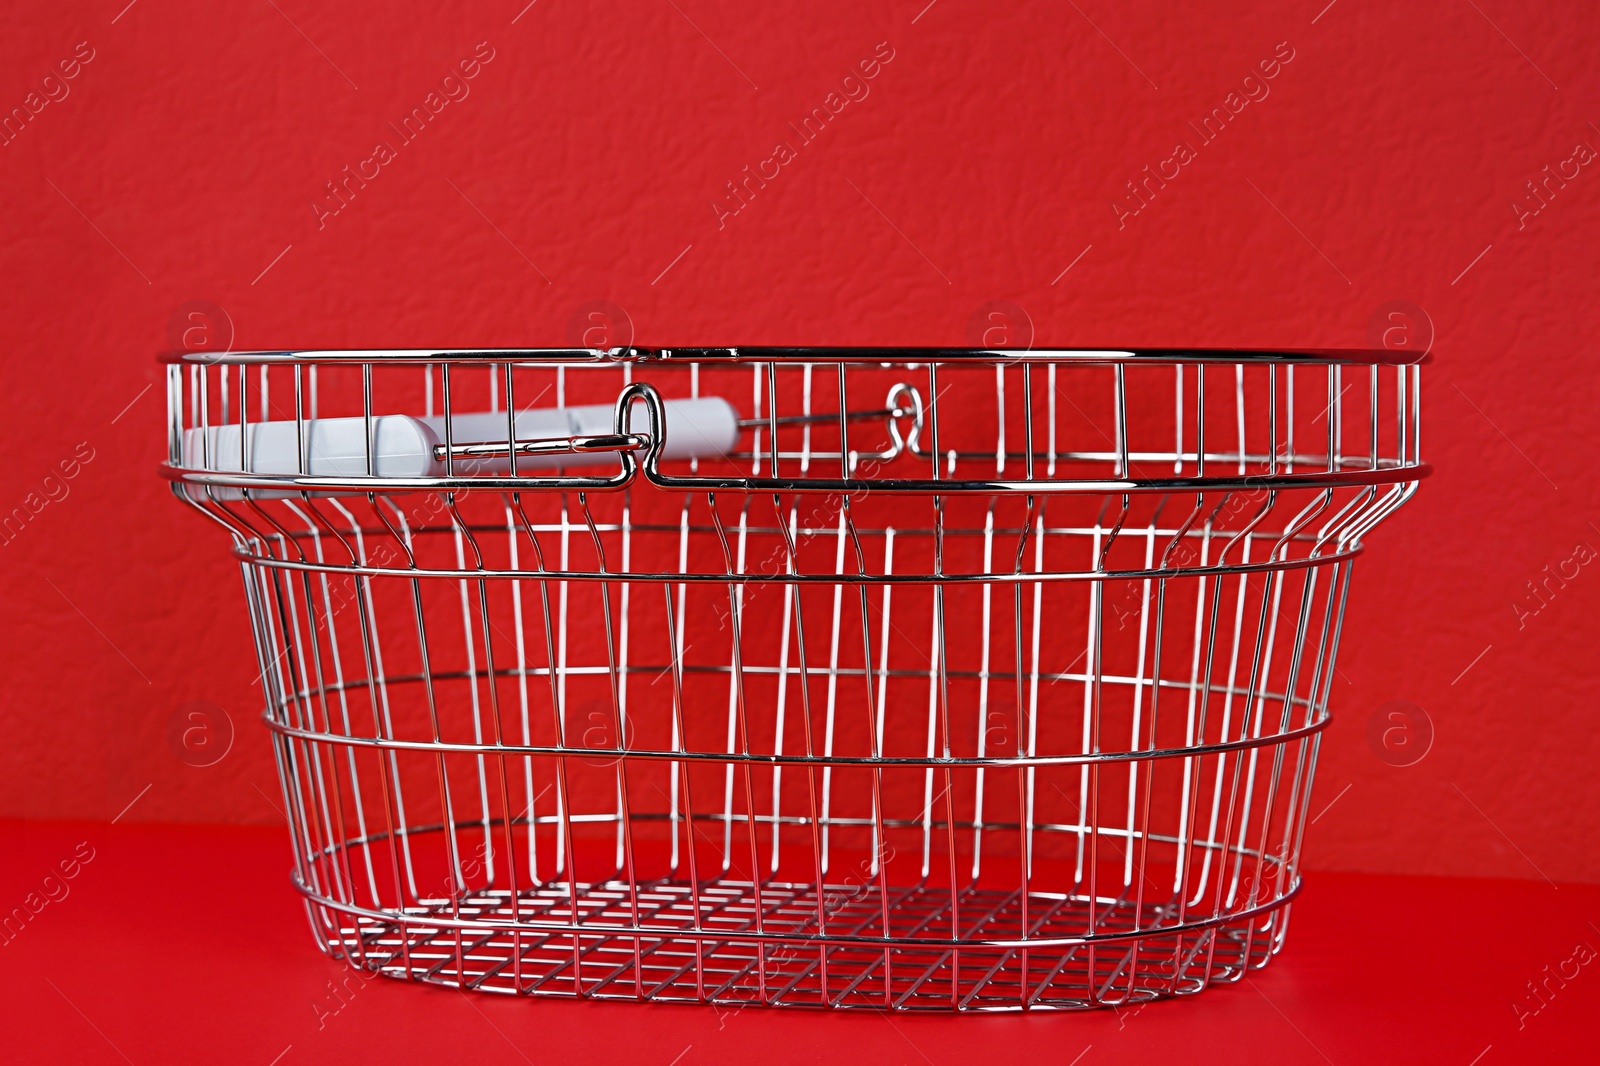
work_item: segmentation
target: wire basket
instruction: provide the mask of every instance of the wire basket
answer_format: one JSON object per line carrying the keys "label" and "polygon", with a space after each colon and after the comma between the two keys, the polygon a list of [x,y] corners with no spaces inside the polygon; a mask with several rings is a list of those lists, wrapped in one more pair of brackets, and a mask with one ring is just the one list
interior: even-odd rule
{"label": "wire basket", "polygon": [[169,477],[178,496],[227,529],[240,559],[295,857],[294,879],[322,950],[363,971],[489,992],[711,1003],[919,1009],[1084,1008],[1197,992],[1266,964],[1284,939],[1353,560],[1365,533],[1408,498],[1429,469],[1419,457],[1419,356],[1382,351],[633,349],[190,353],[168,355]]}

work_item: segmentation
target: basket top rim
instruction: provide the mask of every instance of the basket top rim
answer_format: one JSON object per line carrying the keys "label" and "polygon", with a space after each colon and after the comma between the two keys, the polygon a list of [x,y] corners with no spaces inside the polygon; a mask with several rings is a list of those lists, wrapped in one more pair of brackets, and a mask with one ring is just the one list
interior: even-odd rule
{"label": "basket top rim", "polygon": [[763,362],[877,363],[882,362],[1054,362],[1175,364],[1192,363],[1251,363],[1327,365],[1419,365],[1431,361],[1431,352],[1360,348],[1320,348],[1090,347],[1021,349],[899,346],[825,346],[649,347],[630,346],[607,349],[565,348],[526,348],[299,349],[203,351],[163,351],[156,356],[161,363],[233,365],[331,363],[541,362],[580,364],[709,362],[716,363]]}

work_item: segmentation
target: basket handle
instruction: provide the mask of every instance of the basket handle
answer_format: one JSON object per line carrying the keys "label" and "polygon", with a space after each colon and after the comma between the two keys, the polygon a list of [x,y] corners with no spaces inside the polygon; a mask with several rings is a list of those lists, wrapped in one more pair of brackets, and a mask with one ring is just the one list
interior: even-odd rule
{"label": "basket handle", "polygon": [[[533,409],[517,413],[514,420],[504,412],[454,415],[447,422],[441,415],[420,419],[434,435],[429,458],[452,473],[493,474],[516,472],[516,459],[547,460],[564,456],[618,456],[632,475],[629,459],[660,441],[661,458],[707,458],[723,454],[735,444],[739,431],[737,410],[720,397],[701,397],[664,401],[649,386],[637,385],[624,389],[614,405]],[[650,412],[648,432],[634,432],[630,426],[630,409],[640,404]]]}
{"label": "basket handle", "polygon": [[649,446],[652,438],[645,434],[614,433],[519,440],[511,443],[495,442],[453,445],[438,444],[433,449],[435,458],[441,462],[449,458],[494,458],[522,455],[581,454],[635,451]]}
{"label": "basket handle", "polygon": [[[629,485],[638,472],[640,452],[664,459],[711,457],[731,447],[739,432],[737,411],[722,398],[708,397],[663,401],[653,388],[637,384],[623,390],[615,405],[532,409],[512,415],[503,411],[417,417],[406,415],[357,416],[212,426],[183,430],[179,464],[168,464],[176,480],[218,487],[224,498],[238,498],[242,488],[268,493],[414,490],[436,488],[443,482],[470,479],[470,486],[506,490],[615,490]],[[600,478],[571,472],[531,477],[532,468],[549,468],[564,455],[591,462],[614,454],[621,465],[617,472]],[[649,432],[635,432],[630,427],[633,405],[645,406]],[[528,467],[517,470],[519,457]]]}

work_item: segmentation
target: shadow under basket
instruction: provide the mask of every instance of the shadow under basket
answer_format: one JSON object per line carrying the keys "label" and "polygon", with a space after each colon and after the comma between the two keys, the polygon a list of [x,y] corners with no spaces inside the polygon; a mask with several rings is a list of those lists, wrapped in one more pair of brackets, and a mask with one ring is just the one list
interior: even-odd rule
{"label": "shadow under basket", "polygon": [[1264,965],[1284,944],[1353,563],[1364,535],[1416,491],[1420,355],[1375,351],[764,349],[176,353],[169,356],[169,478],[178,497],[228,530],[242,570],[296,862],[293,876],[320,947],[360,971],[485,992],[712,1004],[953,1010],[1094,1008],[1194,993]]}

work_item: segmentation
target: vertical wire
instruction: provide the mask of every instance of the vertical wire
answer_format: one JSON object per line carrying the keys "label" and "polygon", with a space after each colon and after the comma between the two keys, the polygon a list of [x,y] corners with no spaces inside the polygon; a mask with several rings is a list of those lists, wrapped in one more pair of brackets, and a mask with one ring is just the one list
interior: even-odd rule
{"label": "vertical wire", "polygon": [[[873,965],[881,964],[884,975],[884,1006],[892,1005],[892,969],[890,893],[887,867],[891,850],[888,846],[883,799],[883,766],[876,761],[883,755],[882,703],[886,685],[891,583],[885,581],[879,675],[879,699],[874,703],[873,658],[866,556],[852,513],[852,492],[844,493],[840,507],[841,539],[846,531],[854,549],[862,640],[862,675],[869,753],[874,762],[870,769],[872,851],[866,877],[877,878],[879,934],[886,940],[882,955]],[[841,477],[847,481],[856,473],[853,454],[849,444],[848,381],[844,362],[837,363]],[[885,529],[884,575],[892,573],[893,528]],[[824,776],[824,833],[828,828],[828,803],[831,796],[831,764]],[[830,687],[828,737],[824,746],[829,759],[832,755],[833,693]],[[842,554],[836,562],[836,571],[843,585]],[[828,839],[824,836],[824,861],[828,852]],[[868,971],[864,967],[860,979],[864,979]],[[862,926],[872,923],[869,917]]]}
{"label": "vertical wire", "polygon": [[[928,693],[927,758],[933,759],[936,753],[940,668],[937,661],[943,624],[943,597],[937,579],[934,588],[929,652]],[[921,876],[926,879],[930,872],[934,796],[933,791],[934,769],[931,764],[925,771]],[[937,402],[936,369],[931,363],[928,368],[930,383],[929,419],[932,431],[930,454],[933,479],[938,480],[940,463],[937,419],[933,417]],[[936,494],[933,503],[935,514],[935,574],[938,574],[942,542],[942,526],[938,521],[942,498]]]}
{"label": "vertical wire", "polygon": [[844,575],[846,552],[846,516],[842,505],[837,522],[833,593],[824,726],[821,814],[822,846],[819,869],[820,874],[826,874],[829,860],[829,831],[831,826],[832,766],[837,703],[843,605]]}
{"label": "vertical wire", "polygon": [[[495,629],[490,620],[488,581],[480,576],[477,582],[479,621],[483,638],[485,662],[484,670],[487,686],[494,747],[500,751],[497,759],[499,790],[499,808],[502,813],[502,830],[504,834],[506,884],[514,922],[520,913],[521,897],[515,853],[515,829],[506,753],[506,734],[500,700],[498,675],[492,635]],[[497,880],[490,811],[485,803],[484,841],[485,889],[495,889]],[[480,781],[484,774],[484,760],[480,757]],[[514,957],[520,961],[520,951]]]}
{"label": "vertical wire", "polygon": [[[1016,726],[1016,753],[1020,756],[1027,754],[1023,739],[1024,723],[1029,720],[1025,704],[1023,613],[1023,584],[1021,580],[1029,535],[1033,532],[1037,499],[1031,491],[1025,500],[1025,511],[1012,567],[1013,628],[1014,721]],[[1016,773],[1019,823],[1019,929],[1024,941],[1019,955],[1018,1004],[1025,1008],[1029,1001],[1030,978],[1029,973],[1030,956],[1027,940],[1031,934],[1031,829],[1027,813],[1029,794],[1026,771],[1019,767]],[[1035,477],[1035,455],[1033,367],[1024,361],[1021,366],[1023,390],[1024,477],[1031,484]]]}
{"label": "vertical wire", "polygon": [[[357,579],[357,606],[369,700],[375,735],[380,739],[395,739],[388,697],[387,677],[383,664],[381,644],[376,627],[376,614],[370,575],[363,573]],[[417,894],[409,848],[403,796],[399,779],[398,756],[394,747],[385,752],[375,752],[384,788],[384,810],[391,870],[399,900],[394,909],[403,909],[404,892],[409,888],[414,899]],[[364,535],[354,514],[335,498],[329,501],[348,523],[356,549],[357,562],[363,569],[370,566]],[[408,878],[401,878],[402,856],[396,849],[396,840],[404,851],[403,864]],[[409,968],[409,947],[405,947]]]}
{"label": "vertical wire", "polygon": [[[730,755],[735,753],[739,706],[743,686],[740,621],[745,595],[745,583],[730,581],[727,586],[730,613],[733,665],[729,679],[728,703],[727,750]],[[725,568],[730,576],[745,573],[750,497],[746,494],[741,498],[737,542],[737,564],[729,556],[727,541],[713,500],[711,515],[722,545]],[[723,825],[722,869],[725,874],[731,868],[735,767],[731,759],[725,766]],[[754,428],[752,477],[760,475],[762,460],[760,419],[762,407],[764,371],[770,364],[755,363],[752,367],[752,393]],[[775,476],[777,441],[775,420],[772,424]],[[756,877],[754,865],[751,877]]]}
{"label": "vertical wire", "polygon": [[[976,756],[979,762],[974,774],[975,782],[973,805],[973,855],[971,876],[975,881],[980,873],[983,826],[984,782],[985,767],[981,764],[987,756],[987,736],[990,719],[988,703],[991,674],[992,617],[993,583],[983,582],[981,588],[981,618],[978,710],[976,726]],[[1004,479],[1006,456],[1005,428],[1006,418],[1004,364],[996,364],[997,449],[996,456],[996,478]],[[983,534],[983,572],[990,575],[993,571],[994,520],[998,496],[990,496],[986,513]]]}
{"label": "vertical wire", "polygon": [[[1150,577],[1144,577],[1142,582],[1136,665],[1132,691],[1132,709],[1129,752],[1134,753],[1129,762],[1127,825],[1129,836],[1124,858],[1123,884],[1126,888],[1134,883],[1134,866],[1135,812],[1138,789],[1139,760],[1136,753],[1140,750],[1144,695],[1146,683],[1145,670],[1149,636],[1150,607],[1152,584]],[[1147,529],[1145,541],[1144,569],[1148,572],[1154,568],[1156,517],[1153,516]]]}
{"label": "vertical wire", "polygon": [[[830,848],[833,754],[837,705],[847,533],[849,529],[848,503],[849,497],[847,492],[841,499],[837,523],[832,612],[823,750],[821,817],[821,873],[825,875],[829,864]],[[837,384],[840,478],[847,481],[852,477],[848,428],[847,382],[843,363],[837,363]],[[863,674],[870,694],[870,640],[863,664]]]}
{"label": "vertical wire", "polygon": [[[684,751],[687,742],[681,712],[681,684],[682,662],[686,646],[687,612],[687,583],[677,582],[677,611],[672,613],[671,590],[667,590],[669,616],[682,620],[669,628],[670,643],[669,650],[678,682],[678,690],[674,698],[680,702],[680,712],[674,714],[671,725],[671,743],[674,751]],[[672,836],[670,867],[675,873],[679,868],[680,858],[679,829],[679,789],[680,774],[687,782],[687,764],[674,760],[670,768],[669,816]],[[693,496],[685,493],[679,516],[677,564],[679,575],[687,574],[690,525],[690,507]],[[692,853],[694,826],[687,822],[684,827]],[[691,883],[698,883],[698,872],[691,859],[689,874]],[[715,506],[713,496],[711,506]]]}
{"label": "vertical wire", "polygon": [[[1088,613],[1085,636],[1082,717],[1080,751],[1084,754],[1093,753],[1093,721],[1096,682],[1101,668],[1097,656],[1097,621],[1102,593],[1101,581],[1091,579],[1088,583]],[[1089,795],[1091,770],[1089,764],[1079,764],[1078,822],[1076,828],[1076,858],[1073,884],[1080,885],[1084,883],[1087,836],[1089,829]],[[1101,557],[1104,528],[1098,514],[1092,532],[1091,557],[1097,560]]]}
{"label": "vertical wire", "polygon": [[[819,807],[816,746],[814,740],[814,721],[811,704],[810,672],[807,656],[800,586],[795,584],[793,610],[801,684],[801,696],[806,754],[808,811],[812,837],[813,877],[817,886],[817,936],[826,938],[828,914],[823,897],[826,857],[822,842],[823,821]],[[800,570],[795,538],[797,534],[796,499],[791,509],[791,526],[786,541],[790,573],[797,576]],[[812,423],[808,420],[802,426],[800,473],[802,478],[808,473],[812,456]],[[808,363],[803,367],[802,390],[802,413],[808,416],[812,413],[813,365]],[[826,942],[818,946],[822,996],[826,999],[829,980],[829,963]],[[829,669],[830,696],[827,704],[825,729],[828,748],[831,752],[834,705],[831,693],[835,677],[834,668]],[[836,590],[833,612],[831,641],[833,662],[836,668],[840,607]],[[843,539],[838,544],[839,561],[836,570],[842,565]],[[774,837],[779,836],[781,823],[774,818]]]}
{"label": "vertical wire", "polygon": [[[519,495],[517,512],[524,532],[535,554],[535,565],[541,576],[539,580],[540,605],[552,720],[557,751],[554,761],[556,796],[556,834],[553,878],[567,873],[567,903],[575,926],[579,916],[577,875],[575,861],[567,861],[574,848],[571,814],[570,783],[564,715],[564,700],[558,674],[558,639],[555,633],[556,620],[553,616],[547,566],[544,550],[529,521]],[[581,942],[577,933],[571,933],[570,938],[572,948],[575,986],[581,989],[582,959]],[[565,513],[564,495],[561,504],[563,517]]]}
{"label": "vertical wire", "polygon": [[[1080,822],[1087,824],[1087,840],[1084,834],[1079,834],[1079,883],[1083,884],[1087,905],[1087,933],[1093,934],[1102,919],[1099,914],[1100,791],[1101,763],[1096,761],[1089,764],[1082,782]],[[1088,638],[1090,644],[1085,691],[1085,752],[1091,754],[1100,754],[1103,707],[1103,653],[1104,581],[1098,577],[1091,581],[1091,613]],[[1087,945],[1086,998],[1091,1005],[1098,1004],[1099,998],[1094,986],[1094,976],[1097,971],[1097,941],[1091,939]],[[1103,513],[1096,518],[1095,545],[1099,548],[1103,525]],[[1102,569],[1109,540],[1097,554],[1097,567]]]}
{"label": "vertical wire", "polygon": [[[974,773],[973,822],[973,849],[971,877],[975,879],[980,875],[983,826],[984,784],[985,768],[981,761],[987,758],[987,735],[990,721],[989,694],[991,675],[990,664],[992,643],[993,583],[985,581],[981,585],[979,690],[976,729],[976,757],[980,761]],[[985,575],[993,572],[994,513],[996,503],[992,498],[987,508],[983,533],[983,567]]]}
{"label": "vertical wire", "polygon": [[[1265,713],[1265,694],[1270,678],[1282,589],[1279,570],[1268,570],[1261,596],[1261,614],[1257,621],[1251,670],[1245,692],[1246,705],[1241,726],[1241,740],[1246,736],[1260,737]],[[1237,755],[1238,762],[1248,761],[1239,820],[1239,839],[1228,896],[1230,906],[1237,902],[1237,893],[1245,857],[1245,837],[1254,800],[1254,792],[1260,749],[1252,746],[1247,757],[1242,752]],[[1275,366],[1270,366],[1268,382],[1269,405],[1268,420],[1268,475],[1276,473],[1276,387]],[[1257,521],[1271,511],[1276,501],[1276,490],[1269,490],[1262,514]],[[1239,408],[1245,407],[1242,383],[1243,364],[1239,364],[1240,383]],[[1265,561],[1271,565],[1276,554],[1273,550]],[[1240,451],[1245,452],[1245,439],[1240,437]],[[1262,871],[1258,868],[1254,879],[1259,882]],[[1241,580],[1248,581],[1248,576],[1242,575]],[[1230,819],[1233,807],[1230,801]]]}
{"label": "vertical wire", "polygon": [[[1267,631],[1264,651],[1258,651],[1259,669],[1254,670],[1248,695],[1255,703],[1253,737],[1258,738],[1262,735],[1271,683],[1281,602],[1286,576],[1284,570],[1268,570],[1263,598],[1263,612],[1269,611],[1267,600],[1270,594],[1270,624]],[[1267,842],[1278,786],[1283,748],[1282,744],[1273,746],[1273,761],[1263,805],[1262,828],[1256,851],[1256,867],[1250,896],[1243,902],[1243,909],[1253,909],[1266,875]],[[1276,475],[1278,456],[1278,423],[1277,366],[1273,364],[1268,367],[1268,475]],[[1254,800],[1254,790],[1261,749],[1254,746],[1250,752],[1243,811],[1241,815],[1240,852],[1236,859],[1234,878],[1236,882],[1243,867],[1246,850],[1244,846],[1246,827]],[[1252,922],[1249,937],[1242,949],[1247,962],[1251,953],[1255,927]],[[1279,561],[1276,547],[1265,560],[1270,564]],[[1287,528],[1291,532],[1295,526],[1292,521]]]}
{"label": "vertical wire", "polygon": [[[939,579],[935,586],[935,661],[937,674],[940,747],[944,758],[952,758],[948,655],[947,648],[947,615],[944,553],[946,532],[943,493],[935,496],[934,551],[934,570]],[[951,940],[960,940],[960,892],[957,869],[958,860],[953,773],[947,764],[943,774],[943,798],[950,900],[949,912]],[[940,477],[939,391],[937,384],[937,363],[929,363],[930,398],[927,418],[931,424],[930,443],[935,465],[935,480]],[[951,1003],[958,1007],[962,970],[962,954],[958,945],[951,952]],[[954,448],[947,455],[947,466],[950,477],[954,478],[957,454]]]}
{"label": "vertical wire", "polygon": [[[1033,584],[1027,743],[1025,754],[1031,758],[1037,753],[1041,659],[1041,626],[1043,611],[1043,582],[1036,579]],[[1026,894],[1030,894],[1033,869],[1037,767],[1030,763],[1025,771],[1024,836],[1023,874]],[[1052,361],[1046,367],[1046,448],[1046,478],[1054,481],[1057,467],[1057,363]],[[1033,573],[1042,574],[1047,533],[1046,516],[1050,498],[1046,495],[1033,519],[1036,529]],[[1033,993],[1028,1002],[1044,993],[1052,977],[1044,974],[1039,980],[1037,992]],[[1028,995],[1025,980],[1023,994]],[[1026,971],[1027,957],[1025,953],[1024,966]]]}
{"label": "vertical wire", "polygon": [[[669,628],[669,650],[675,670],[677,710],[671,722],[671,742],[674,751],[682,751],[687,742],[682,715],[682,660],[686,650],[687,610],[687,582],[681,581],[677,585],[677,618],[682,620]],[[672,834],[670,869],[675,872],[679,869],[680,857],[679,828],[679,799],[680,777],[684,791],[684,804],[688,803],[688,771],[686,762],[673,761],[670,765],[669,798],[669,816]],[[684,493],[679,517],[677,563],[679,575],[687,574],[692,494]],[[689,846],[689,878],[694,896],[697,928],[699,922],[698,869],[693,860],[693,822],[689,819],[684,826]],[[700,365],[697,361],[690,366],[690,398],[700,397]],[[671,590],[667,587],[669,622],[672,618]],[[690,460],[691,473],[698,473],[698,458]],[[697,953],[703,943],[696,939]],[[710,506],[715,507],[714,496]]]}
{"label": "vertical wire", "polygon": [[[1040,719],[1039,706],[1044,582],[1036,579],[1044,572],[1044,552],[1047,530],[1045,514],[1047,504],[1041,504],[1034,521],[1035,527],[1033,572],[1037,578],[1033,581],[1032,620],[1030,639],[1030,665],[1028,704],[1027,745],[1024,754],[1031,758],[1037,753],[1038,724]],[[1031,878],[1035,813],[1037,767],[1031,763],[1026,770],[1026,799],[1024,819],[1027,861],[1026,875]]]}
{"label": "vertical wire", "polygon": [[[681,778],[688,869],[686,874],[693,913],[692,932],[703,932],[705,918],[701,896],[701,879],[696,855],[694,822],[689,770],[687,761],[674,760],[671,764],[673,778],[672,783],[673,847],[672,868],[675,873],[679,870],[677,825],[679,786]],[[683,754],[687,744],[684,714],[683,673],[682,655],[680,651],[670,664],[673,677],[672,712],[673,750]],[[704,1001],[705,996],[704,983],[705,973],[704,938],[696,935],[693,939],[695,954],[696,999]],[[669,636],[674,647],[680,646],[683,637],[674,609],[670,585],[663,583]]]}
{"label": "vertical wire", "polygon": [[[523,579],[515,576],[510,583],[517,676],[517,688],[521,742],[524,747],[532,746],[532,727],[528,675],[527,649],[522,592]],[[536,796],[534,789],[534,756],[525,755],[520,758],[526,804],[519,817],[525,818],[526,858],[531,887],[535,887],[541,882],[538,867]],[[520,492],[501,495],[506,521],[508,564],[513,571],[521,572],[519,541],[513,506],[521,507]],[[513,363],[504,363],[508,444],[517,440],[516,421],[517,409]],[[518,477],[516,450],[512,448],[508,460],[511,477]],[[516,960],[517,972],[514,977],[520,988],[520,967],[523,954],[518,950]],[[514,855],[508,842],[508,855],[514,865]]]}
{"label": "vertical wire", "polygon": [[[1201,527],[1198,567],[1202,572],[1197,579],[1191,665],[1186,716],[1185,748],[1204,743],[1210,676],[1216,600],[1221,578],[1213,584],[1210,602],[1214,610],[1207,611],[1207,578],[1203,571],[1210,565],[1209,553],[1213,521],[1208,517]],[[1183,762],[1183,787],[1180,814],[1177,879],[1174,888],[1178,906],[1175,918],[1179,925],[1186,923],[1188,910],[1204,891],[1204,881],[1194,888],[1191,901],[1191,883],[1195,876],[1192,857],[1197,827],[1196,817],[1204,769],[1204,759],[1198,756],[1185,756]],[[1205,418],[1205,363],[1197,363],[1195,401],[1196,477],[1204,477],[1206,449]],[[1196,511],[1204,511],[1206,494],[1199,493],[1196,500]],[[1196,940],[1197,947],[1210,941],[1209,934],[1201,933]],[[1176,952],[1182,952],[1183,939],[1180,935]],[[1205,665],[1203,683],[1201,667],[1203,657]]]}
{"label": "vertical wire", "polygon": [[[782,756],[786,721],[787,699],[791,674],[789,663],[792,625],[799,619],[794,602],[798,594],[798,586],[791,581],[783,584],[783,604],[781,613],[774,728],[774,756]],[[780,798],[782,762],[774,762],[772,769],[772,822],[771,871],[775,874],[779,866],[780,822]],[[790,525],[797,522],[798,495],[794,499],[788,520],[783,515],[780,497],[775,493],[772,498],[775,519],[788,547]],[[794,560],[791,547],[784,564],[787,571],[793,575]]]}
{"label": "vertical wire", "polygon": [[1295,411],[1296,397],[1295,374],[1295,364],[1289,362],[1285,367],[1285,413],[1284,418],[1285,458],[1285,473],[1294,473],[1296,459],[1295,436],[1296,422]]}
{"label": "vertical wire", "polygon": [[[632,581],[622,580],[618,589],[617,646],[613,672],[614,701],[618,723],[617,740],[618,748],[627,748],[629,727],[628,706],[630,611]],[[621,573],[632,573],[632,490],[630,486],[623,488],[621,496],[620,532]],[[619,826],[618,847],[622,848],[628,836],[622,828],[630,823],[629,795],[623,777],[619,782],[618,809]],[[585,513],[596,546],[597,558],[602,552],[600,537],[587,507]],[[632,384],[632,364],[623,364],[623,388]],[[628,860],[630,871],[634,862],[630,845]],[[602,592],[609,587],[602,582]],[[608,603],[607,620],[611,617]]]}
{"label": "vertical wire", "polygon": [[[285,499],[284,506],[304,522],[314,550],[324,618],[328,629],[329,653],[334,675],[334,691],[346,737],[352,735],[344,678],[337,640],[335,617],[319,526],[314,519],[300,510],[292,500]],[[324,722],[328,732],[333,733],[332,715],[328,702],[328,685],[323,672],[323,658],[316,632],[319,627],[316,620],[310,572],[302,570],[309,638],[312,645],[316,676],[315,690],[322,705]],[[372,866],[363,806],[353,747],[346,746],[344,753],[349,768],[359,837],[369,884],[375,893],[375,876]],[[334,812],[341,841],[340,851],[346,877],[351,887],[349,902],[355,902],[353,876],[349,868],[348,837],[344,824],[342,796],[336,749],[328,753],[335,797]]]}
{"label": "vertical wire", "polygon": [[[727,711],[727,751],[731,756],[737,752],[739,709],[743,687],[742,652],[742,613],[746,587],[744,581],[729,581],[727,588],[730,614],[732,653],[735,668],[730,672]],[[723,825],[722,869],[725,874],[731,868],[735,766],[731,759],[725,766]],[[736,561],[729,560],[725,536],[723,542],[725,563],[730,577],[746,573],[749,497],[745,496],[740,503]],[[711,512],[714,525],[722,533],[720,517],[713,505]]]}
{"label": "vertical wire", "polygon": [[[622,674],[625,664],[620,667],[610,582],[603,577],[609,573],[604,554],[604,547],[586,493],[578,493],[579,506],[595,552],[596,569],[603,579],[598,582],[601,596],[601,618],[612,707],[616,729],[615,739],[616,757],[613,761],[616,773],[617,817],[617,842],[615,856],[615,869],[627,877],[627,895],[632,928],[636,933],[640,927],[639,890],[633,843],[631,810],[627,801],[629,793],[628,768],[631,761],[625,754],[627,743],[621,698]],[[642,979],[641,940],[636,934],[632,939],[636,988]],[[642,986],[637,990],[642,999]]]}
{"label": "vertical wire", "polygon": [[[301,838],[306,844],[306,872],[310,886],[320,895],[329,895],[333,890],[326,866],[327,819],[321,790],[314,786],[321,773],[311,763],[317,753],[308,738],[285,742],[286,762],[282,802],[301,827]],[[294,576],[275,570],[270,573],[270,594],[265,597],[277,610],[275,641],[282,640],[282,667],[274,666],[287,724],[314,734],[317,726],[310,699],[310,683],[306,676],[306,657],[301,649],[298,612],[294,598]],[[280,555],[288,555],[284,535],[277,533]],[[289,675],[286,689],[278,669]],[[312,801],[307,809],[306,792],[312,793]]]}
{"label": "vertical wire", "polygon": [[1342,414],[1340,400],[1341,394],[1342,368],[1337,364],[1329,364],[1327,371],[1328,398],[1327,403],[1327,470],[1335,471],[1341,468]]}
{"label": "vertical wire", "polygon": [[[465,577],[458,577],[457,582],[461,612],[463,648],[466,664],[466,682],[471,708],[474,744],[480,749],[473,757],[477,768],[481,826],[487,853],[492,856],[491,808],[489,804],[486,757],[481,750],[484,741],[477,661],[469,582]],[[466,572],[464,525],[453,505],[449,510],[451,515],[456,562],[458,574]],[[489,857],[488,868],[492,879],[493,861]],[[492,672],[487,678],[492,692],[493,678]],[[477,565],[481,573],[482,562],[480,558]]]}
{"label": "vertical wire", "polygon": [[1368,469],[1376,471],[1379,467],[1379,367],[1375,365],[1369,368],[1370,394],[1368,419],[1370,431]]}
{"label": "vertical wire", "polygon": [[[515,829],[518,821],[522,821],[529,892],[537,889],[541,881],[538,864],[536,795],[534,789],[534,756],[524,753],[517,758],[522,780],[520,813],[514,815],[508,803],[506,811],[507,861],[514,875],[516,867]],[[519,575],[510,581],[518,718],[521,746],[532,747],[531,714],[528,681],[528,667],[522,593],[522,579]],[[521,571],[516,523],[512,508],[514,500],[519,500],[520,494],[501,494],[506,524],[508,565],[513,572]],[[518,992],[522,991],[522,934],[518,930],[513,937],[513,983]],[[521,922],[524,901],[523,893],[513,892],[513,922]],[[507,411],[514,412],[515,406],[511,369],[507,365]]]}
{"label": "vertical wire", "polygon": [[[816,918],[819,938],[827,936],[827,916],[823,887],[824,872],[821,845],[821,821],[818,805],[816,769],[816,753],[813,735],[813,720],[810,698],[809,672],[805,648],[805,639],[800,591],[796,585],[792,604],[801,684],[801,708],[804,725],[803,733],[807,763],[808,819],[812,832],[813,874],[816,886]],[[792,576],[798,575],[798,559],[792,532],[785,537],[789,572]],[[828,981],[828,968],[826,946],[820,945],[821,986],[826,990]],[[781,831],[780,813],[775,804],[773,831],[775,842]],[[775,496],[775,514],[782,528],[782,513]]]}

